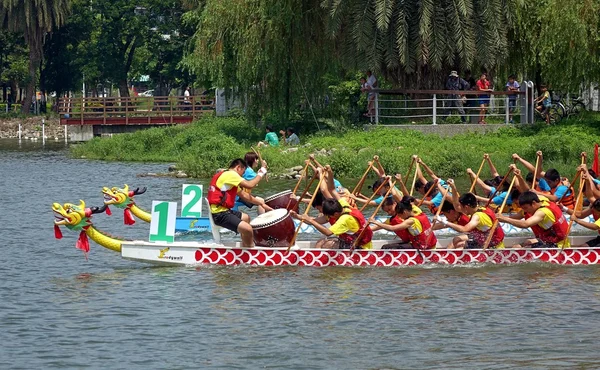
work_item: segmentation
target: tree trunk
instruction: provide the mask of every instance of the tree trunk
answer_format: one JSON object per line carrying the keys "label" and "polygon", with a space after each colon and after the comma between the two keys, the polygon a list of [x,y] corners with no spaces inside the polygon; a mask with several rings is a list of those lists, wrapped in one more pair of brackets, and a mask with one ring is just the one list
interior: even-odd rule
{"label": "tree trunk", "polygon": [[119,79],[118,85],[121,98],[122,97],[129,97],[130,95],[129,96],[128,84],[126,79],[121,79],[120,81]]}
{"label": "tree trunk", "polygon": [[35,97],[35,93],[36,79],[37,72],[40,62],[40,58],[33,45],[30,45],[29,50],[29,66],[28,70],[29,74],[29,80],[27,84],[26,91],[26,96],[23,100],[23,104],[21,108],[21,113],[28,114],[31,106],[34,101]]}

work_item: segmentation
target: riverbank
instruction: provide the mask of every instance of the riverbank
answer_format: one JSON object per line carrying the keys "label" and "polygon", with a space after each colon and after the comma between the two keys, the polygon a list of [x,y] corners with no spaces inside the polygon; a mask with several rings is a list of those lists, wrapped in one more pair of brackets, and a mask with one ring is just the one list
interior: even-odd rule
{"label": "riverbank", "polygon": [[[578,120],[567,121],[558,126],[509,126],[487,134],[469,133],[442,138],[438,135],[406,130],[396,130],[379,126],[371,130],[321,131],[309,136],[301,135],[302,145],[296,148],[272,147],[261,149],[262,155],[269,163],[270,170],[273,174],[284,175],[292,168],[302,164],[309,154],[315,154],[319,162],[331,164],[338,176],[359,177],[365,169],[367,161],[377,154],[388,173],[406,172],[412,154],[417,154],[441,176],[448,177],[465,176],[466,167],[477,168],[481,162],[483,153],[489,153],[501,173],[512,162],[511,155],[515,152],[534,162],[536,150],[544,151],[544,168],[554,167],[567,176],[573,173],[580,160],[579,156],[582,151],[592,152],[594,143],[600,135],[600,120],[598,115],[587,114]],[[264,136],[264,132],[241,119],[229,118],[208,118],[189,125],[164,128],[157,128],[106,138],[100,138],[72,147],[72,156],[93,159],[128,161],[157,161],[177,163],[178,169],[193,177],[207,177],[214,173],[215,169],[226,167],[231,159],[242,156]]]}
{"label": "riverbank", "polygon": [[55,139],[64,140],[64,126],[60,125],[60,121],[58,117],[32,116],[28,116],[26,117],[2,118],[0,120],[0,139],[5,139],[18,138],[19,134],[19,125],[21,125],[21,138],[25,140],[42,138],[42,119],[44,122],[44,131],[47,139]]}

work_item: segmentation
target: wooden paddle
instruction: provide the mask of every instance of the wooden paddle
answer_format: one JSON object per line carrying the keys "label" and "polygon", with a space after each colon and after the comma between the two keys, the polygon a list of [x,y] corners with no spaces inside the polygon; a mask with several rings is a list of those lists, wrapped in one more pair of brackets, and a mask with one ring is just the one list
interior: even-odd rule
{"label": "wooden paddle", "polygon": [[408,179],[411,171],[416,160],[416,159],[413,155],[411,158],[411,162],[408,169],[406,176],[405,175],[404,179]]}
{"label": "wooden paddle", "polygon": [[[583,187],[584,187],[582,182],[583,172],[581,172],[580,175],[580,186],[575,205],[574,209],[574,213],[581,210],[580,209],[582,205],[583,197]],[[566,234],[566,238],[565,239],[569,236],[574,220],[575,214],[573,214],[569,222],[568,227]]]}
{"label": "wooden paddle", "polygon": [[540,155],[537,155],[536,161],[535,168],[533,175],[533,181],[532,179],[531,189],[535,189],[536,180],[538,169],[539,169]]}
{"label": "wooden paddle", "polygon": [[[253,147],[251,145],[251,150],[259,157],[259,161],[260,161],[262,167],[263,160],[261,155],[260,152]],[[264,177],[266,182],[268,182],[268,177],[266,173]]]}
{"label": "wooden paddle", "polygon": [[416,181],[418,173],[419,167],[420,169],[419,164],[417,161],[416,166],[415,173],[409,195],[412,196],[414,191]]}
{"label": "wooden paddle", "polygon": [[417,205],[417,207],[420,207],[423,203],[425,200],[433,190],[435,188],[437,188],[437,186],[439,179],[436,179],[432,185],[422,198]]}
{"label": "wooden paddle", "polygon": [[497,217],[500,213],[501,215],[502,210],[506,204],[507,201],[510,196],[511,191],[516,179],[516,176],[513,176],[513,178],[508,189],[507,194],[503,201],[501,206],[496,213],[496,218],[492,226],[486,239],[482,249],[487,249],[489,245],[497,227],[498,227],[499,221]]}
{"label": "wooden paddle", "polygon": [[[386,193],[384,197],[384,201],[383,201],[379,204],[377,206],[371,217],[368,219],[375,217],[381,208],[385,200],[389,195],[393,189],[396,183],[396,181],[395,181],[390,184],[390,187]],[[367,222],[365,226],[353,243],[351,248],[350,251],[353,251],[362,237],[367,227],[369,227],[369,222]]]}
{"label": "wooden paddle", "polygon": [[473,193],[475,186],[479,177],[481,171],[485,163],[486,158],[484,157],[478,170],[476,174],[475,178],[472,182],[471,186],[469,190],[470,193]]}
{"label": "wooden paddle", "polygon": [[436,224],[437,222],[437,218],[438,218],[440,214],[445,201],[446,196],[449,191],[449,187],[444,189],[443,197],[441,202],[437,210],[431,226],[431,232],[426,241],[426,245],[429,245],[430,239],[433,237],[434,233],[433,228]]}
{"label": "wooden paddle", "polygon": [[[316,196],[318,190],[324,178],[324,174],[322,174],[318,183],[317,188],[314,192],[312,198],[311,196],[311,201],[307,206],[304,213],[303,214],[304,216],[308,215],[308,213]],[[287,250],[287,252],[289,252],[291,248],[295,243],[298,234],[303,223],[303,220],[301,220],[298,226],[290,243],[290,245]]]}
{"label": "wooden paddle", "polygon": [[[316,178],[318,173],[316,172],[315,171],[310,181],[305,187],[302,193],[298,202],[298,204],[299,204],[309,191],[310,187],[313,183]],[[292,200],[291,196],[286,207],[286,209],[290,210],[289,209]],[[315,193],[316,195],[316,190]]]}
{"label": "wooden paddle", "polygon": [[[513,170],[513,168],[510,168],[506,175],[505,175],[500,183],[496,188],[494,192],[490,197],[488,201],[485,206],[485,207],[489,207],[489,206],[493,199],[501,188],[504,183]],[[509,191],[508,191],[509,193],[511,192]]]}
{"label": "wooden paddle", "polygon": [[[361,212],[365,209],[368,204],[372,201],[375,196],[379,194],[379,192],[385,185],[389,183],[389,176],[385,176],[387,180],[382,183],[374,192],[372,195],[364,205],[360,209]],[[384,199],[385,201],[385,198]]]}
{"label": "wooden paddle", "polygon": [[288,210],[291,203],[293,197],[295,197],[297,191],[300,185],[302,180],[307,174],[307,172],[310,161],[308,161],[302,171],[301,175],[296,184],[293,190],[287,205],[286,208]]}
{"label": "wooden paddle", "polygon": [[355,195],[360,192],[363,186],[367,176],[370,170],[371,170],[373,166],[373,162],[372,161],[355,187],[352,192],[353,195]]}

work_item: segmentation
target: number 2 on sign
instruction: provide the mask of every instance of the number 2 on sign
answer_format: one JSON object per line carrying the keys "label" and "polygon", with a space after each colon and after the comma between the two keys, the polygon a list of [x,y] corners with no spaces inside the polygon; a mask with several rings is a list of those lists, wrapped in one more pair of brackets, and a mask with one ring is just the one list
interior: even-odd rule
{"label": "number 2 on sign", "polygon": [[182,188],[182,204],[181,217],[202,217],[202,203],[201,201],[203,193],[203,189],[202,185],[190,184],[184,184]]}
{"label": "number 2 on sign", "polygon": [[165,242],[170,243],[174,242],[177,205],[177,202],[152,201],[152,206],[150,230],[149,241],[152,242]]}

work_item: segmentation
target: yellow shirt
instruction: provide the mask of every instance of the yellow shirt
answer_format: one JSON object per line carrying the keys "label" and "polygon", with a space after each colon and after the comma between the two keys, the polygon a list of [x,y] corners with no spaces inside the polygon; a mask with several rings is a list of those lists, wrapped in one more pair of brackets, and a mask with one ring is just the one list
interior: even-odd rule
{"label": "yellow shirt", "polygon": [[[354,217],[347,213],[343,213],[333,225],[331,225],[329,229],[334,235],[339,236],[346,233],[349,234],[354,234],[358,232],[360,228],[358,221]],[[342,206],[344,208],[344,212],[349,212],[350,207],[347,201],[343,199],[340,199],[339,202]],[[370,242],[360,247],[363,249],[372,249],[372,243]]]}
{"label": "yellow shirt", "polygon": [[423,230],[422,224],[421,223],[417,218],[413,217],[412,218],[414,222],[408,229],[408,231],[412,236],[416,236],[420,234]]}
{"label": "yellow shirt", "polygon": [[[222,191],[226,191],[234,187],[238,186],[243,179],[236,171],[232,170],[227,170],[222,173],[217,180],[216,187]],[[226,207],[217,205],[210,205],[210,210],[212,214],[223,212],[229,210]]]}
{"label": "yellow shirt", "polygon": [[[478,215],[479,219],[479,224],[475,227],[480,231],[485,232],[489,231],[492,227],[493,226],[493,222],[491,218],[487,214],[482,211],[478,211],[474,214]],[[501,249],[505,248],[504,242],[503,241],[494,247],[495,248],[497,249]],[[501,227],[499,224],[497,227]]]}
{"label": "yellow shirt", "polygon": [[416,217],[417,216],[419,215],[424,212],[421,210],[422,209],[413,204],[412,207],[412,211]]}

